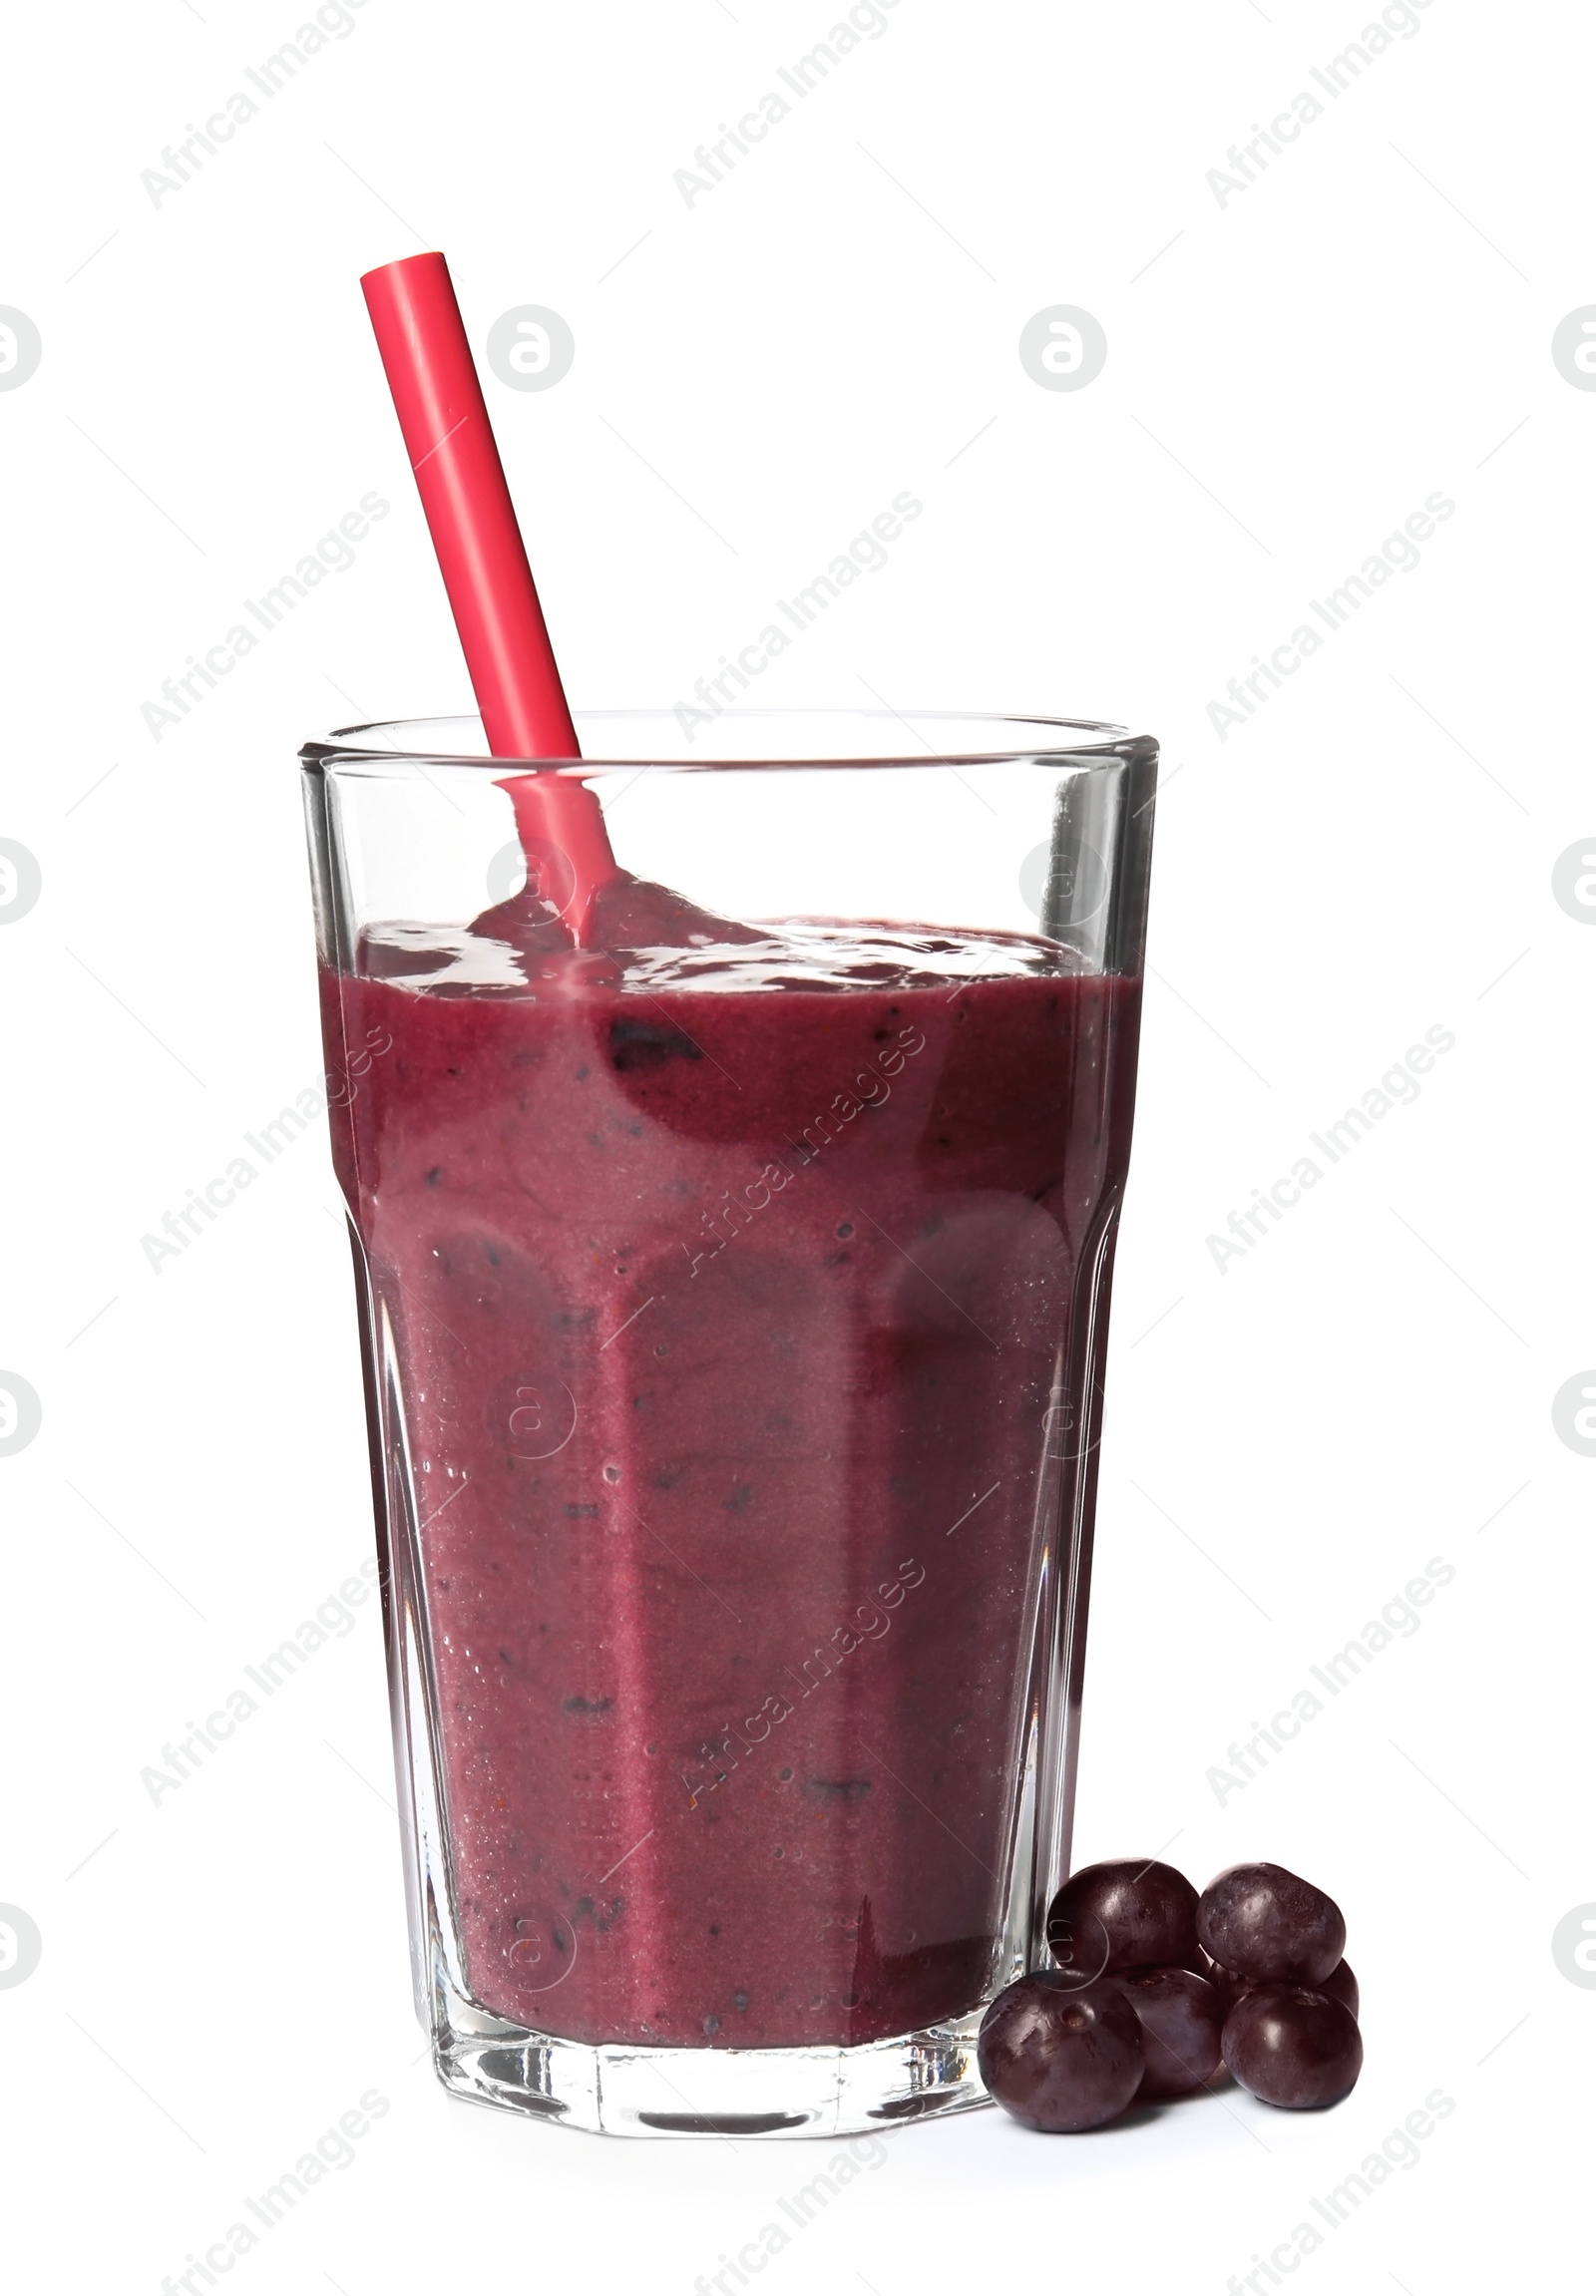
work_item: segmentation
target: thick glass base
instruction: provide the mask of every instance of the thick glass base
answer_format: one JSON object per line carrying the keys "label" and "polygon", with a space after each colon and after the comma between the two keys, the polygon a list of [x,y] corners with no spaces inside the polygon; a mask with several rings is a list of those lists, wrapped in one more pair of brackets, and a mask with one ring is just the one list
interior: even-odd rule
{"label": "thick glass base", "polygon": [[434,2065],[446,2090],[470,2101],[593,2133],[645,2137],[845,2137],[881,2131],[901,2123],[978,2107],[992,2102],[976,2067],[976,2040],[982,2014],[870,2045],[766,2050],[595,2047],[544,2034],[492,2017],[458,1994],[440,1974],[433,2000],[432,2032]]}

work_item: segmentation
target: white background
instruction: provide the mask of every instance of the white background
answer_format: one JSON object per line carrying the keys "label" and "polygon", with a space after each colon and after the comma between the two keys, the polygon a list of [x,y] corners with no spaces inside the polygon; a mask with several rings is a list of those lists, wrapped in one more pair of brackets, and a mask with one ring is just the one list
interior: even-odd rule
{"label": "white background", "polygon": [[[1596,936],[1552,897],[1556,859],[1591,833],[1588,561],[1596,400],[1553,366],[1553,327],[1589,300],[1589,13],[1437,0],[1256,182],[1221,205],[1205,179],[1368,21],[1354,0],[1164,0],[1129,8],[912,0],[690,209],[671,177],[837,20],[820,0],[618,0],[594,8],[373,0],[190,182],[155,204],[139,179],[296,29],[290,0],[94,0],[12,15],[1,297],[40,329],[39,371],[0,399],[7,757],[0,831],[38,857],[43,897],[1,936],[9,1094],[0,1360],[43,1398],[42,1432],[4,1460],[6,1805],[0,1895],[39,1924],[42,1962],[0,1997],[5,2227],[16,2286],[156,2292],[370,2089],[390,2110],[235,2272],[239,2291],[695,2286],[827,2161],[827,2146],[604,2143],[462,2108],[434,2088],[410,2009],[375,1606],[159,1808],[139,1773],[360,1564],[371,1530],[347,1256],[320,1136],[304,1141],[159,1277],[139,1241],[321,1068],[293,751],[326,724],[468,706],[467,687],[355,283],[362,268],[434,244],[448,250],[474,340],[513,305],[552,305],[576,334],[573,371],[544,394],[487,386],[571,691],[580,704],[675,702],[905,487],[926,515],[766,678],[763,699],[1039,709],[1129,720],[1165,743],[1138,1134],[1115,1304],[1078,1856],[1166,1852],[1196,1877],[1256,1855],[1309,1872],[1343,1901],[1366,2004],[1363,2084],[1330,2115],[1275,2114],[1232,2092],[1087,2139],[1043,2141],[993,2112],[908,2131],[773,2263],[763,2286],[901,2295],[939,2280],[1222,2292],[1437,2088],[1456,2110],[1300,2270],[1313,2293],[1543,2285],[1574,2222],[1596,2002],[1553,1964],[1553,1926],[1596,1894],[1584,1756],[1594,1462],[1558,1438],[1552,1395],[1595,1359],[1587,1077]],[[229,678],[157,743],[140,709],[371,489],[393,513]],[[1206,709],[1437,490],[1457,506],[1421,556],[1223,743]],[[1205,1241],[1436,1023],[1456,1047],[1298,1208],[1221,1274]],[[1264,1774],[1220,1803],[1206,1773],[1435,1555],[1455,1579]],[[1110,349],[1087,389],[1038,389],[1016,355],[1023,322],[1059,302],[1094,313]]]}

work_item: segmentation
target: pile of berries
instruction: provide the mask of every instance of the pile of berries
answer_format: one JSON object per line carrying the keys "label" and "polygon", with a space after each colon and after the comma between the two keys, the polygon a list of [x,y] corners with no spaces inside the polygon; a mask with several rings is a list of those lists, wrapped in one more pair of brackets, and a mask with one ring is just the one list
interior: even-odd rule
{"label": "pile of berries", "polygon": [[1178,2098],[1205,2085],[1223,2065],[1242,2087],[1272,2105],[1301,2109],[1336,2105],[1353,2090],[1363,2062],[1357,1982],[1343,1957],[1347,1929],[1339,1908],[1327,1894],[1276,1864],[1244,1864],[1225,1869],[1201,1894],[1174,1868],[1154,1860],[1116,1860],[1084,1868],[1061,1886],[1048,1912],[1047,1940],[1056,1967],[1020,1978],[993,2001],[980,2030],[977,2061],[993,2098],[1026,2125],[1053,2133],[1103,2125],[1133,2103]]}

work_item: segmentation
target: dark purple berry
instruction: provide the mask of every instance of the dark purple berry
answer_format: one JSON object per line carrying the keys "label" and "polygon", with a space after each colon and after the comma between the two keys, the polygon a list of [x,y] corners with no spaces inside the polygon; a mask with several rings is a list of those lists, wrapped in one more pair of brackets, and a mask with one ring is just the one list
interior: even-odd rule
{"label": "dark purple berry", "polygon": [[1116,1978],[1141,2022],[1145,2068],[1138,2095],[1146,2101],[1184,2096],[1202,2085],[1218,2069],[1225,2005],[1213,1986],[1203,1978],[1182,1968],[1166,1967],[1131,1971]]}
{"label": "dark purple berry", "polygon": [[[1257,1988],[1254,1981],[1240,1976],[1203,1955],[1208,1979],[1219,1997],[1225,2014],[1242,1998]],[[1360,2013],[1360,1992],[1358,1980],[1344,1959],[1315,1989],[1342,2003],[1356,2019]]]}
{"label": "dark purple berry", "polygon": [[1050,1972],[1037,1972],[1015,1981],[993,2002],[979,2031],[978,2062],[982,2078],[995,2100],[1025,2125],[1051,2133],[1084,2130],[1113,2119],[1134,2098],[1144,2073],[1142,2029],[1136,2013],[1117,1983],[1103,1978],[1079,1986]]}
{"label": "dark purple berry", "polygon": [[1343,1959],[1317,1989],[1344,2006],[1356,2020],[1360,2014],[1360,1991],[1357,1978]]}
{"label": "dark purple berry", "polygon": [[1323,2107],[1341,2102],[1356,2084],[1363,2062],[1363,2046],[1357,2022],[1343,2003],[1310,1988],[1291,1985],[1261,1985],[1246,1994],[1225,2019],[1222,2040],[1223,2060],[1239,2084],[1268,2104],[1292,2109]]}
{"label": "dark purple berry", "polygon": [[1234,1866],[1219,1874],[1203,1893],[1197,1908],[1197,1935],[1209,1954],[1225,1968],[1251,1983],[1294,1983],[1314,1986],[1329,1976],[1343,1956],[1347,1933],[1340,1909],[1327,1894],[1278,1865],[1259,1863]]}
{"label": "dark purple berry", "polygon": [[1082,1869],[1062,1884],[1048,1911],[1048,1942],[1058,1959],[1055,1935],[1094,1921],[1107,1933],[1107,1973],[1138,1967],[1188,1965],[1195,1955],[1197,1892],[1177,1870],[1155,1860],[1131,1859],[1102,1862]]}
{"label": "dark purple berry", "polygon": [[1049,1910],[1046,1938],[1058,1978],[1076,1986],[1085,1985],[1104,1975],[1109,1963],[1110,1945],[1107,1931],[1092,1912],[1063,1905],[1061,1894]]}
{"label": "dark purple berry", "polygon": [[1200,1949],[1203,1965],[1203,1972],[1218,1995],[1225,2013],[1252,1987],[1250,1981],[1241,1977],[1234,1971],[1226,1968]]}

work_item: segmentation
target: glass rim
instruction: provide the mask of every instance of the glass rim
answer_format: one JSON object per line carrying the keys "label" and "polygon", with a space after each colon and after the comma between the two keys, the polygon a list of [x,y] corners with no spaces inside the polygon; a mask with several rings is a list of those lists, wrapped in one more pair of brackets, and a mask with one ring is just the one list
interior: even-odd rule
{"label": "glass rim", "polygon": [[[480,729],[480,718],[466,714],[367,722],[335,728],[305,741],[297,754],[305,766],[391,764],[475,769],[502,775],[508,767],[586,775],[617,771],[750,771],[755,772],[954,768],[1022,764],[1104,766],[1157,755],[1157,741],[1117,723],[1033,713],[801,706],[789,708],[727,708],[717,711],[714,722],[784,722],[798,729],[849,720],[861,726],[893,727],[919,744],[918,750],[902,738],[865,754],[822,754],[814,748],[782,756],[605,754],[586,748],[587,736],[604,725],[681,724],[677,709],[660,708],[577,710],[572,714],[586,749],[581,759],[491,756],[481,750],[448,746],[445,729]],[[939,749],[918,727],[995,728],[993,745],[958,742]],[[995,729],[1016,729],[998,742]]]}

